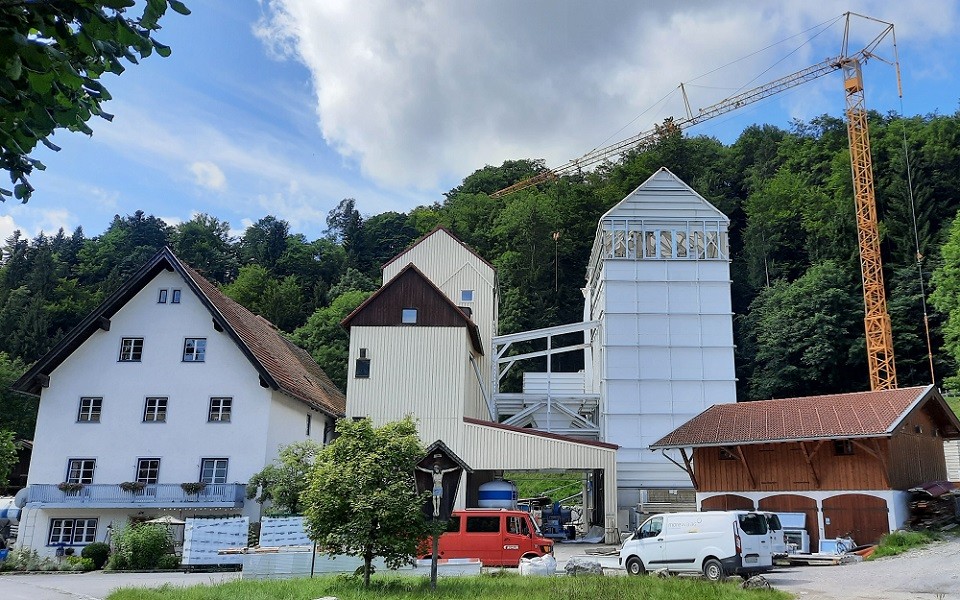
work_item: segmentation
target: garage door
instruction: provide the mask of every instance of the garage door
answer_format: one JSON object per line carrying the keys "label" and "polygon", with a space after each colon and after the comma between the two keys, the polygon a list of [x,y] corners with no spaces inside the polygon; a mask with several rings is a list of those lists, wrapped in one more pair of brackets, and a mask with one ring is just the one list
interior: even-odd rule
{"label": "garage door", "polygon": [[759,508],[764,511],[773,512],[783,512],[802,513],[806,514],[805,523],[805,528],[810,537],[810,547],[813,552],[819,547],[819,531],[818,512],[815,499],[793,494],[782,494],[764,498],[759,501]]}
{"label": "garage door", "polygon": [[726,495],[715,496],[702,500],[701,507],[701,511],[716,510],[754,510],[754,504],[752,500],[742,496],[731,494],[724,494]]}
{"label": "garage door", "polygon": [[823,510],[825,537],[829,539],[849,535],[858,545],[878,543],[881,536],[889,532],[888,515],[888,507],[884,499],[862,494],[846,494],[823,499]]}

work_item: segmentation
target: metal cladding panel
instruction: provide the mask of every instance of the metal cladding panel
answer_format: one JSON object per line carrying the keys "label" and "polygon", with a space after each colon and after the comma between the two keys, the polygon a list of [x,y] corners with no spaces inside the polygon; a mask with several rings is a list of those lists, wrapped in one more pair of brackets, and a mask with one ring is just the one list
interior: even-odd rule
{"label": "metal cladding panel", "polygon": [[[439,229],[430,234],[383,268],[383,281],[388,281],[398,274],[405,266],[412,263],[442,291],[455,305],[469,309],[471,318],[477,326],[484,355],[476,358],[477,366],[482,378],[485,392],[490,394],[488,376],[491,371],[492,341],[498,326],[498,311],[496,291],[496,274],[493,268],[481,258],[443,230]],[[489,410],[479,385],[467,392],[463,415],[478,418],[490,418]],[[464,300],[462,293],[466,290],[472,291],[472,300]],[[471,377],[476,381],[476,376],[471,365]]]}
{"label": "metal cladding panel", "polygon": [[[476,385],[476,378],[469,362],[470,342],[465,329],[459,328],[410,326],[406,327],[352,327],[351,331],[346,413],[348,417],[368,416],[377,424],[398,420],[410,414],[421,422],[421,430],[435,431],[439,427],[444,430],[451,425],[441,426],[442,422],[460,423],[464,415],[464,399],[468,388]],[[356,378],[355,365],[363,348],[370,363],[369,378]]]}
{"label": "metal cladding panel", "polygon": [[946,463],[947,479],[954,482],[960,482],[960,441],[956,440],[944,441],[944,450]]}
{"label": "metal cladding panel", "polygon": [[661,168],[605,214],[602,219],[612,218],[633,217],[649,218],[656,217],[691,219],[720,219],[728,223],[727,217],[675,175],[666,168]]}
{"label": "metal cladding panel", "polygon": [[468,423],[464,423],[464,436],[461,456],[473,469],[480,470],[604,469],[610,478],[616,468],[616,450],[528,434]]}

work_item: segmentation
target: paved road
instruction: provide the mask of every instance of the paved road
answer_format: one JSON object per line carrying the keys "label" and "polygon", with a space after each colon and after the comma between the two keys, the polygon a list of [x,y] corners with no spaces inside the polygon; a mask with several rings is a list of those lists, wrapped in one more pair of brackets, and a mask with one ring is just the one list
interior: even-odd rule
{"label": "paved road", "polygon": [[92,572],[90,573],[58,573],[48,574],[0,575],[0,597],[4,600],[100,600],[116,589],[122,587],[158,587],[164,584],[187,586],[191,585],[217,583],[234,580],[240,576],[238,572],[218,573],[117,573]]}

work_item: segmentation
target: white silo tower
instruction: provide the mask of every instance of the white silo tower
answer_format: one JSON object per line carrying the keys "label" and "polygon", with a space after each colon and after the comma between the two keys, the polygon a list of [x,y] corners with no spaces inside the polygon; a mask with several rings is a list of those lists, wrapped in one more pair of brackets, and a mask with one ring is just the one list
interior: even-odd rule
{"label": "white silo tower", "polygon": [[587,271],[584,321],[600,321],[598,329],[587,333],[586,380],[601,397],[599,422],[602,440],[619,445],[617,469],[618,506],[622,509],[634,507],[654,491],[686,489],[693,487],[685,470],[649,449],[649,445],[713,404],[736,402],[728,234],[729,219],[665,167],[660,169],[601,218]]}

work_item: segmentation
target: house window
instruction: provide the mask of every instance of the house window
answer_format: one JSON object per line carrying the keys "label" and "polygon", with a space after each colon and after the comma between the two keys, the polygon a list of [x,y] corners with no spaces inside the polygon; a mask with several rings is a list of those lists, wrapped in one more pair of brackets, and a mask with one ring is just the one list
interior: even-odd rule
{"label": "house window", "polygon": [[370,378],[370,362],[371,362],[369,358],[357,358],[355,365],[355,378]]}
{"label": "house window", "polygon": [[205,358],[205,354],[206,338],[186,338],[185,341],[182,362],[204,362]]}
{"label": "house window", "polygon": [[138,460],[137,474],[136,481],[140,483],[149,484],[154,484],[158,483],[158,477],[160,462],[160,458],[143,458]]}
{"label": "house window", "polygon": [[840,456],[854,455],[854,449],[852,440],[834,440],[834,451],[835,455]]}
{"label": "house window", "polygon": [[80,402],[77,420],[79,422],[100,422],[102,406],[102,397],[81,397]]}
{"label": "house window", "polygon": [[228,459],[224,458],[204,458],[201,463],[200,481],[209,484],[221,484],[226,483],[228,463]]}
{"label": "house window", "polygon": [[734,449],[729,447],[720,447],[719,450],[719,460],[736,460],[736,455]]}
{"label": "house window", "polygon": [[312,417],[309,413],[306,416],[306,436],[310,436],[311,434],[311,427]]}
{"label": "house window", "polygon": [[175,304],[179,304],[181,301],[181,290],[179,289],[173,289],[172,292],[171,299],[171,303]]}
{"label": "house window", "polygon": [[166,289],[159,289],[158,303],[166,303],[167,301],[168,294],[168,290]]}
{"label": "house window", "polygon": [[166,422],[168,398],[164,397],[147,397],[145,401],[143,420],[145,422]]}
{"label": "house window", "polygon": [[98,523],[98,519],[51,519],[50,530],[48,540],[48,545],[56,546],[63,545],[73,545],[88,544],[94,542]]}
{"label": "house window", "polygon": [[143,338],[122,338],[119,360],[121,362],[140,362],[142,357],[143,342]]}
{"label": "house window", "polygon": [[417,324],[417,308],[403,308],[402,311],[402,324]]}
{"label": "house window", "polygon": [[93,459],[70,459],[68,462],[68,469],[66,482],[70,483],[89,484],[93,482],[96,461]]}
{"label": "house window", "polygon": [[470,289],[468,290],[461,290],[461,302],[472,302],[474,298],[474,290]]}
{"label": "house window", "polygon": [[226,397],[214,397],[210,399],[208,415],[208,422],[229,422],[231,418],[232,398]]}

